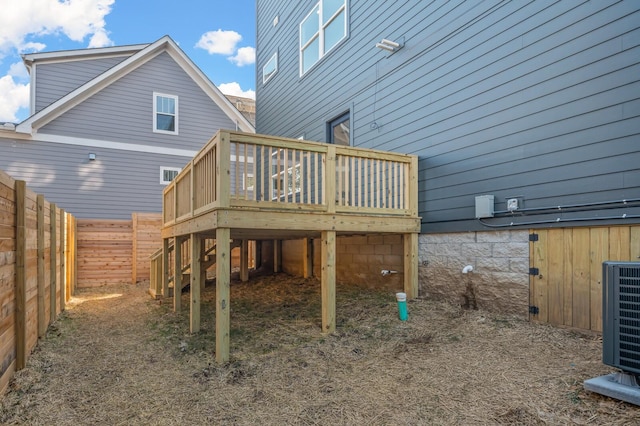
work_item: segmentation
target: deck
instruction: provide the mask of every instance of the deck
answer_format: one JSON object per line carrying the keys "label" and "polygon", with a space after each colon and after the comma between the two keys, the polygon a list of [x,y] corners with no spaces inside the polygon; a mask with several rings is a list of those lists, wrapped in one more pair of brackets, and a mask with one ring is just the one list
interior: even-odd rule
{"label": "deck", "polygon": [[[417,296],[417,255],[420,226],[417,204],[417,156],[236,132],[220,131],[206,144],[163,192],[163,245],[162,266],[155,276],[161,277],[164,296],[170,280],[181,282],[180,274],[185,270],[183,250],[185,243],[191,253],[198,253],[199,266],[190,270],[191,290],[191,332],[199,330],[199,294],[204,278],[202,265],[206,262],[204,239],[216,240],[214,250],[208,249],[216,264],[216,357],[219,362],[227,362],[229,355],[229,312],[230,250],[233,243],[241,247],[241,277],[247,278],[247,241],[321,238],[322,331],[329,332],[335,331],[335,253],[336,237],[342,235],[383,234],[402,234],[404,243],[404,289],[409,298]],[[179,309],[179,292],[175,291],[174,306]],[[170,278],[169,270],[178,271]]]}

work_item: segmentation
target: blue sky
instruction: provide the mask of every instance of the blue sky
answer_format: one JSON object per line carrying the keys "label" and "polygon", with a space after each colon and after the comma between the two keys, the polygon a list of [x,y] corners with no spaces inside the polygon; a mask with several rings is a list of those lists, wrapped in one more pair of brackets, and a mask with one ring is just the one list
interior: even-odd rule
{"label": "blue sky", "polygon": [[26,53],[150,43],[165,35],[171,36],[194,62],[224,93],[255,98],[255,0],[152,0],[2,0],[0,11],[0,122],[19,122],[28,117],[28,90],[29,78],[19,54]]}

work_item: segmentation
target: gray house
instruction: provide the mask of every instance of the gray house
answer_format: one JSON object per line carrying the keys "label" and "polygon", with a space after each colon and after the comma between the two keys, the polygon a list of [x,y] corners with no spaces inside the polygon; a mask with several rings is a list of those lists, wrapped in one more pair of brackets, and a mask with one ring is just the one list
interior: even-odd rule
{"label": "gray house", "polygon": [[[306,1],[257,0],[257,132],[419,155],[419,208],[423,226],[420,241],[420,286],[422,295],[446,297],[466,305],[499,309],[551,323],[600,330],[601,261],[639,259],[640,250],[640,3],[633,1],[537,1],[533,2],[461,1],[310,0]],[[358,257],[347,257],[352,269],[366,263],[388,270],[395,250],[369,241]],[[358,252],[345,241],[343,256]],[[468,274],[461,273],[468,264],[474,269]]]}
{"label": "gray house", "polygon": [[21,123],[0,125],[0,168],[16,179],[26,180],[28,185],[79,218],[128,219],[132,212],[160,212],[162,208],[162,189],[210,138],[220,128],[254,132],[253,126],[185,54],[170,37],[166,36],[151,44],[28,54],[22,57],[31,77],[31,116]]}

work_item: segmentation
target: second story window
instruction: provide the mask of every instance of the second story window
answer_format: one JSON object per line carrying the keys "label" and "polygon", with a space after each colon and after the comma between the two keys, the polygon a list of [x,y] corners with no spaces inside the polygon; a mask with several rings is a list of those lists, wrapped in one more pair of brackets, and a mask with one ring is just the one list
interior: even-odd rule
{"label": "second story window", "polygon": [[264,84],[276,73],[278,68],[277,59],[277,52],[276,52],[263,67],[263,84]]}
{"label": "second story window", "polygon": [[325,55],[347,35],[347,9],[346,0],[320,0],[300,24],[300,74],[301,76]]}
{"label": "second story window", "polygon": [[159,133],[178,134],[178,97],[159,93],[154,93],[153,131]]}

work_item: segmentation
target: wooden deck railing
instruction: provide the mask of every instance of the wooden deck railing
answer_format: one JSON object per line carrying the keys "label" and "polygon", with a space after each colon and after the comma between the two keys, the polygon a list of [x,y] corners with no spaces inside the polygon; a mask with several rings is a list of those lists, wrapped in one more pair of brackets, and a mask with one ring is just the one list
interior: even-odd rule
{"label": "wooden deck railing", "polygon": [[163,220],[165,225],[176,223],[216,209],[229,207],[345,213],[417,216],[417,199],[411,194],[417,194],[417,157],[409,155],[234,132],[219,131],[164,190]]}

